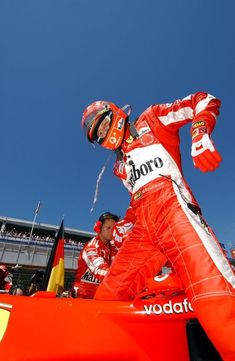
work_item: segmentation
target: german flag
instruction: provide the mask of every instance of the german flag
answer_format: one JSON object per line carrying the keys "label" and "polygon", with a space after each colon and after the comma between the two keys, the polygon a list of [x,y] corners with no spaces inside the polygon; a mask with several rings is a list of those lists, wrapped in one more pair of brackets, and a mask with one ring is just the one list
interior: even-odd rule
{"label": "german flag", "polygon": [[59,294],[64,286],[64,223],[62,219],[60,227],[53,245],[48,262],[45,273],[42,286],[42,290],[57,292],[55,293]]}

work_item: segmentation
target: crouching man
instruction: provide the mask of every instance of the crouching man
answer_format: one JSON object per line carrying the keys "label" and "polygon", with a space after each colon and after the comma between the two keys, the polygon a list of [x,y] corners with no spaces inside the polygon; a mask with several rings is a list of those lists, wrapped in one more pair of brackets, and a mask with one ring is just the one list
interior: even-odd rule
{"label": "crouching man", "polygon": [[110,242],[112,238],[114,224],[119,220],[119,217],[109,212],[106,212],[101,215],[94,226],[94,231],[98,234],[86,244],[80,253],[78,260],[78,267],[75,275],[75,279],[73,285],[73,295],[76,297],[92,299],[94,295],[100,283],[101,283],[109,268],[112,260],[113,252]]}

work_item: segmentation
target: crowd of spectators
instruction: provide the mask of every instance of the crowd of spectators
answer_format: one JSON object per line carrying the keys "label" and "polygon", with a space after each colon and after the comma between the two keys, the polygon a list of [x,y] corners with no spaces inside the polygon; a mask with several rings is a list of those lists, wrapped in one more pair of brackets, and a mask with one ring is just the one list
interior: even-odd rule
{"label": "crowd of spectators", "polygon": [[[30,232],[26,232],[17,230],[16,228],[12,228],[11,230],[7,230],[6,228],[2,226],[0,232],[0,237],[3,238],[13,238],[19,240],[23,240],[34,243],[46,244],[50,244],[51,245],[54,241],[55,238],[51,236],[37,234],[35,233],[34,232],[30,238]],[[84,242],[79,241],[71,239],[71,238],[64,238],[65,246],[68,245],[75,247],[78,247],[79,249],[84,246]]]}

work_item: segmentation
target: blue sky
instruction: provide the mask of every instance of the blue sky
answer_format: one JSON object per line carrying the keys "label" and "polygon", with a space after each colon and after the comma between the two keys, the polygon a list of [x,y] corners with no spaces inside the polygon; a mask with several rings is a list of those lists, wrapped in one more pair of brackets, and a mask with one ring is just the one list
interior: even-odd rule
{"label": "blue sky", "polygon": [[119,105],[130,103],[133,108],[133,119],[151,104],[169,102],[200,90],[209,92],[222,100],[221,113],[212,137],[223,158],[222,166],[213,173],[204,174],[194,168],[191,160],[189,126],[184,127],[181,132],[181,144],[184,173],[208,221],[221,241],[229,248],[235,241],[235,205],[234,138],[235,132],[234,111],[235,57],[234,38],[235,34],[234,15],[235,6],[233,1],[222,2],[218,0],[140,0],[92,0],[14,0],[8,1],[0,0],[0,116],[1,120],[0,153],[1,158],[0,195],[0,215],[32,220],[37,202],[41,199],[42,205],[37,221],[42,223],[59,224],[63,215],[65,219],[65,226],[91,231],[98,216],[104,211],[108,210],[123,216],[129,203],[129,195],[120,182],[112,175],[113,154],[100,184],[99,197],[94,210],[90,214],[97,177],[110,152],[99,147],[93,148],[82,134],[80,122],[83,109],[94,100],[110,100]]}

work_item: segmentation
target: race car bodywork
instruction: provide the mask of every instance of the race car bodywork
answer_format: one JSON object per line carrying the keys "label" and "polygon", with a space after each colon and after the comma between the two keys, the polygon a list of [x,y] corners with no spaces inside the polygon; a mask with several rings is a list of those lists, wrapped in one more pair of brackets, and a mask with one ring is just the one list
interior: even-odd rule
{"label": "race car bodywork", "polygon": [[181,291],[169,291],[164,292],[144,293],[131,302],[103,301],[68,298],[59,298],[52,292],[38,292],[32,297],[22,296],[0,295],[0,359],[6,361],[128,361],[136,360],[143,361],[185,361],[198,360],[190,355],[187,325],[189,321],[195,319],[195,315],[186,295]]}

